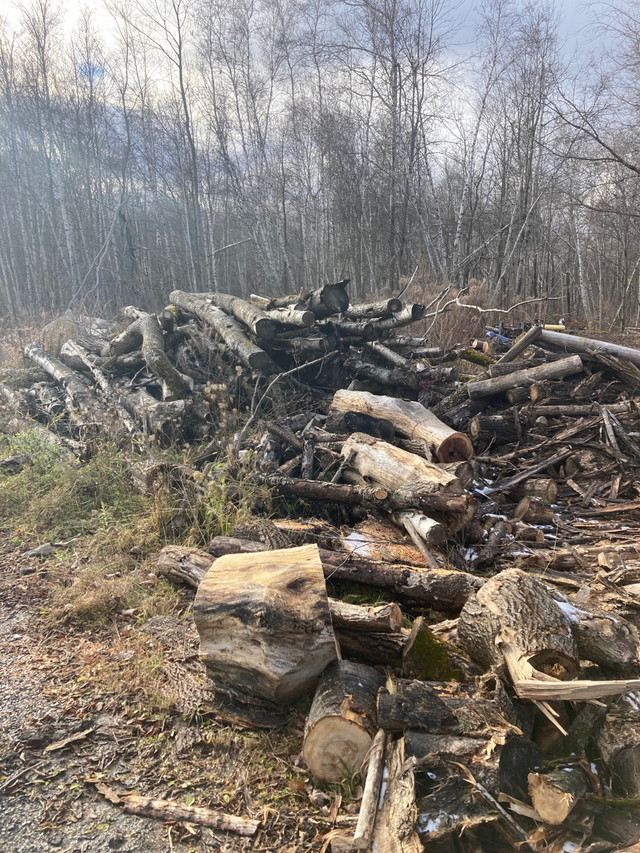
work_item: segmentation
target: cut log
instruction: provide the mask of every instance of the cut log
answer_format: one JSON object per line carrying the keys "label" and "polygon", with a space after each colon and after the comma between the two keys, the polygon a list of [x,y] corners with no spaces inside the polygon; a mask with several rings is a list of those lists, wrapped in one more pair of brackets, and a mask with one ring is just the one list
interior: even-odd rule
{"label": "cut log", "polygon": [[245,555],[225,555],[214,562],[198,589],[194,603],[194,619],[200,638],[200,654],[214,683],[214,689],[230,688],[237,694],[258,697],[274,703],[288,704],[314,687],[323,670],[337,655],[320,559],[317,546],[310,546]]}
{"label": "cut log", "polygon": [[117,419],[114,412],[102,403],[85,380],[61,361],[43,350],[39,342],[35,341],[25,347],[24,353],[26,357],[35,363],[56,380],[65,392],[66,402],[73,419],[82,426],[106,425],[113,424],[112,429],[117,432]]}
{"label": "cut log", "polygon": [[534,325],[525,333],[516,339],[516,340],[509,350],[500,357],[496,363],[503,364],[514,361],[528,347],[539,339],[541,335],[542,329],[540,325]]}
{"label": "cut log", "polygon": [[640,350],[607,342],[574,335],[544,330],[538,337],[538,343],[554,347],[562,351],[587,354],[592,353],[604,353],[627,360],[640,367]]}
{"label": "cut log", "polygon": [[395,603],[364,606],[329,600],[333,625],[336,630],[360,631],[366,633],[387,633],[398,632],[402,625],[403,618],[401,608]]}
{"label": "cut log", "polygon": [[265,312],[270,319],[279,324],[296,327],[307,328],[313,326],[316,318],[314,313],[306,308],[305,304],[301,303],[298,305],[293,305],[281,308],[275,308]]}
{"label": "cut log", "polygon": [[407,731],[445,733],[472,736],[491,737],[492,733],[501,731],[508,735],[521,736],[523,723],[514,704],[510,699],[501,681],[491,678],[480,681],[476,684],[465,684],[449,681],[426,681],[411,679],[397,679],[391,686],[380,691],[378,695],[378,726],[389,733],[397,733]]}
{"label": "cut log", "polygon": [[458,621],[458,637],[461,647],[473,658],[487,667],[506,666],[517,689],[517,681],[548,675],[573,677],[579,670],[578,653],[569,618],[564,614],[548,587],[521,570],[511,569],[500,573],[486,582],[482,589],[468,601],[463,608]]}
{"label": "cut log", "polygon": [[610,707],[603,725],[596,735],[596,745],[609,771],[612,790],[615,796],[640,800],[640,692],[636,691],[620,697]]}
{"label": "cut log", "polygon": [[426,306],[419,303],[405,303],[404,307],[398,312],[389,317],[371,321],[374,331],[374,337],[381,337],[384,333],[394,329],[409,325],[423,318],[426,313]]}
{"label": "cut log", "polygon": [[378,342],[370,342],[365,345],[365,352],[370,353],[379,359],[395,367],[406,371],[410,371],[410,365],[408,360],[403,356],[392,350],[386,346]]}
{"label": "cut log", "polygon": [[549,478],[532,478],[524,482],[516,485],[511,491],[516,497],[521,498],[527,497],[538,501],[547,504],[555,503],[558,493],[558,486],[556,480]]}
{"label": "cut log", "polygon": [[397,298],[389,298],[389,299],[368,303],[357,304],[349,306],[345,313],[348,318],[360,319],[373,318],[377,318],[392,314],[395,314],[402,310],[403,304],[401,300]]}
{"label": "cut log", "polygon": [[468,384],[467,389],[470,399],[475,400],[504,393],[510,389],[523,386],[528,386],[545,379],[558,379],[583,371],[583,365],[579,356],[572,356],[565,359],[514,372],[507,375],[490,379],[476,381]]}
{"label": "cut log", "polygon": [[339,390],[334,396],[330,411],[335,412],[357,411],[391,421],[399,434],[409,438],[421,440],[427,443],[434,457],[443,462],[465,461],[473,457],[473,447],[469,437],[448,427],[427,409],[417,402],[405,401],[390,397],[374,395],[366,392],[358,392]]}
{"label": "cut log", "polygon": [[271,340],[275,334],[276,328],[273,318],[256,306],[236,296],[216,292],[203,294],[192,294],[192,296],[201,298],[210,304],[219,308],[244,324],[259,338],[263,340]]}
{"label": "cut log", "polygon": [[372,633],[336,628],[336,635],[343,658],[372,665],[389,667],[401,665],[403,652],[409,634],[408,630],[403,629],[396,632]]}
{"label": "cut log", "polygon": [[428,545],[442,546],[446,542],[447,536],[447,529],[444,525],[425,515],[414,511],[406,511],[393,514],[393,520],[400,526],[406,528],[408,523],[421,539]]}
{"label": "cut log", "polygon": [[400,738],[397,742],[388,744],[385,765],[385,787],[377,818],[371,843],[371,849],[383,853],[422,853],[423,847],[415,828],[418,816],[415,798],[414,761],[405,759],[404,739]]}
{"label": "cut log", "polygon": [[[215,560],[212,550],[220,556],[232,553],[254,554],[268,550],[267,545],[228,537],[218,537],[210,544],[210,550],[206,552],[196,548],[183,546],[165,546],[161,551],[156,562],[156,571],[173,582],[184,583],[197,590]],[[395,603],[365,606],[347,603],[329,598],[328,604],[333,626],[336,630],[368,635],[373,634],[397,634],[401,627],[403,619],[401,608]],[[407,638],[400,635],[399,656]],[[397,645],[398,641],[394,639],[392,647]],[[365,637],[362,642],[369,642]]]}
{"label": "cut log", "polygon": [[331,432],[349,434],[356,432],[363,432],[389,442],[393,441],[395,437],[395,427],[391,421],[383,418],[374,417],[361,411],[343,411],[336,413],[330,413],[326,421],[325,428]]}
{"label": "cut log", "polygon": [[385,442],[362,433],[355,433],[344,444],[340,455],[347,461],[343,477],[348,480],[347,473],[353,472],[370,484],[394,491],[410,485],[416,490],[427,492],[445,492],[449,494],[459,494],[463,491],[460,482],[456,477],[420,457]]}
{"label": "cut log", "polygon": [[565,821],[574,807],[587,791],[588,785],[586,774],[581,768],[573,765],[569,765],[557,768],[547,773],[530,773],[528,779],[529,791],[533,806],[544,822],[553,825],[560,825]]}
{"label": "cut log", "polygon": [[150,371],[160,382],[163,389],[163,400],[183,398],[193,390],[193,381],[179,372],[171,363],[165,352],[163,332],[157,317],[153,315],[144,314],[136,320],[122,333],[111,342],[103,353],[106,357],[110,356],[117,357],[141,347],[142,356]]}
{"label": "cut log", "polygon": [[557,522],[557,517],[551,507],[534,498],[526,496],[520,500],[514,512],[514,516],[532,525],[553,525]]}
{"label": "cut log", "polygon": [[241,362],[251,369],[267,373],[278,372],[278,368],[267,353],[249,340],[241,324],[205,299],[195,294],[191,294],[175,290],[170,295],[171,303],[184,310],[194,314],[202,320],[209,324]]}
{"label": "cut log", "polygon": [[422,569],[412,566],[374,562],[351,556],[345,557],[344,553],[339,553],[322,550],[321,556],[326,577],[335,580],[351,580],[377,587],[387,588],[403,600],[429,606],[435,609],[451,613],[458,612],[473,593],[484,584],[484,580],[464,572],[447,569]]}
{"label": "cut log", "polygon": [[356,356],[344,359],[344,367],[360,379],[383,386],[385,390],[389,388],[408,389],[412,391],[417,390],[421,374],[407,369],[391,368],[373,364]]}
{"label": "cut log", "polygon": [[332,663],[324,673],[318,685],[305,727],[303,755],[308,768],[315,777],[330,782],[337,782],[352,775],[360,770],[368,755],[377,726],[376,719],[376,698],[378,690],[384,679],[378,672],[370,667],[345,661]]}
{"label": "cut log", "polygon": [[494,446],[517,441],[521,438],[521,431],[519,423],[510,411],[493,415],[477,415],[472,418],[469,425],[469,432],[473,440],[484,445],[492,444]]}

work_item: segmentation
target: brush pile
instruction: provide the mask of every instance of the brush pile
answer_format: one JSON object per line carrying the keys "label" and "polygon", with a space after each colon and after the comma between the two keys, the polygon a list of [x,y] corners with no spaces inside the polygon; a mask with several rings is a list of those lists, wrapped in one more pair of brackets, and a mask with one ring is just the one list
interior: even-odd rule
{"label": "brush pile", "polygon": [[[264,728],[282,724],[292,703],[315,690],[304,738],[304,757],[314,777],[334,782],[365,767],[366,777],[359,818],[331,838],[332,849],[435,850],[631,850],[640,829],[634,809],[640,799],[640,410],[640,351],[533,325],[514,340],[466,343],[446,353],[404,333],[404,327],[426,317],[429,308],[396,300],[350,307],[345,281],[293,298],[244,300],[221,294],[171,293],[169,307],[157,316],[125,308],[128,326],[114,337],[102,323],[63,318],[25,352],[38,368],[20,382],[6,375],[0,393],[81,456],[106,435],[132,439],[148,459],[136,476],[145,489],[158,481],[196,495],[224,462],[242,468],[245,489],[270,494],[268,519],[259,500],[229,537],[215,537],[204,550],[167,545],[157,560],[157,572],[197,589],[194,612],[218,716]],[[153,458],[157,445],[194,443],[188,465],[159,464]],[[355,586],[382,594],[386,601],[369,606],[344,600]],[[21,463],[3,460],[7,472]]]}

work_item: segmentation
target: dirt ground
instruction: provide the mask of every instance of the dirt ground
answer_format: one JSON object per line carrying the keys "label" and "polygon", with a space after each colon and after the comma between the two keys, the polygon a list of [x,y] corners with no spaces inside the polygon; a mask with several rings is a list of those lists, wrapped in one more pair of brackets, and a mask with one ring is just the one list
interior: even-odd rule
{"label": "dirt ground", "polygon": [[[17,853],[53,851],[104,853],[215,851],[237,853],[244,851],[322,851],[342,797],[340,792],[314,790],[299,761],[304,715],[294,710],[287,728],[269,732],[247,731],[224,723],[203,712],[208,683],[197,656],[197,636],[187,609],[185,617],[157,616],[145,621],[128,614],[103,630],[73,631],[54,625],[47,617],[47,606],[53,582],[48,560],[42,562],[7,543],[0,546],[0,727],[4,734],[0,743],[0,849]],[[254,838],[244,838],[188,823],[170,823],[126,814],[122,806],[110,803],[110,796],[132,792],[259,819],[262,825]],[[148,690],[140,692],[140,678],[153,681]]]}

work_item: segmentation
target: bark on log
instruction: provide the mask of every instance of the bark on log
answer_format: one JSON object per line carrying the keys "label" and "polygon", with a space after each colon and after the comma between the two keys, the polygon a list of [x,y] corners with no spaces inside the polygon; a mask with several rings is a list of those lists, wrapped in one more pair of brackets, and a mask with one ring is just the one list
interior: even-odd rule
{"label": "bark on log", "polygon": [[458,637],[461,647],[473,658],[487,667],[506,667],[517,689],[517,682],[552,672],[557,676],[561,672],[569,679],[578,672],[579,662],[577,649],[569,618],[563,612],[547,586],[519,569],[510,569],[500,573],[486,582],[482,589],[463,606],[458,623]]}
{"label": "bark on log", "polygon": [[401,599],[425,605],[447,612],[458,612],[473,593],[484,584],[484,580],[464,572],[447,569],[423,569],[413,566],[373,562],[335,552],[321,550],[321,557],[326,577],[335,580],[351,580],[377,587],[387,588]]}
{"label": "bark on log", "polygon": [[171,822],[185,821],[214,828],[248,837],[254,836],[260,827],[260,821],[229,814],[202,807],[190,806],[166,800],[160,800],[134,794],[127,794],[122,800],[126,812]]}
{"label": "bark on log", "polygon": [[377,357],[381,360],[405,371],[410,371],[410,363],[405,357],[392,350],[386,346],[378,342],[369,342],[364,346],[365,351]]}
{"label": "bark on log", "polygon": [[541,380],[550,379],[558,379],[583,371],[583,365],[579,356],[570,356],[568,358],[526,369],[493,379],[479,380],[468,384],[467,389],[470,399],[475,400],[490,396],[501,394],[513,388],[533,384]]}
{"label": "bark on log", "polygon": [[390,667],[401,666],[402,656],[408,637],[409,633],[406,629],[392,633],[370,633],[336,628],[336,635],[343,657],[352,660],[369,664]]}
{"label": "bark on log", "polygon": [[360,411],[343,411],[336,413],[330,413],[325,422],[326,429],[336,433],[343,433],[347,435],[356,432],[363,432],[391,443],[395,437],[395,428],[392,422],[387,419],[375,417]]}
{"label": "bark on log", "polygon": [[263,373],[273,373],[279,371],[268,354],[250,341],[240,323],[206,300],[196,295],[174,290],[170,295],[170,301],[179,308],[194,314],[202,320],[209,324],[241,362],[253,370],[257,370]]}
{"label": "bark on log", "polygon": [[516,485],[511,491],[516,497],[521,498],[528,497],[547,504],[555,503],[558,493],[558,486],[556,480],[549,478],[532,478],[524,482]]}
{"label": "bark on log", "polygon": [[557,517],[551,508],[540,501],[534,498],[526,496],[520,500],[514,512],[514,516],[530,524],[537,525],[551,525],[555,524]]}
{"label": "bark on log", "polygon": [[43,350],[38,341],[35,341],[25,347],[24,353],[26,357],[35,363],[56,380],[64,390],[68,408],[74,419],[82,425],[107,425],[115,423],[114,413],[102,404],[86,381],[59,360]]}
{"label": "bark on log", "polygon": [[529,345],[534,343],[540,338],[542,331],[542,327],[538,325],[534,325],[524,334],[517,339],[507,352],[500,357],[496,363],[503,364],[514,361]]}
{"label": "bark on log", "polygon": [[330,782],[337,782],[360,770],[369,752],[376,729],[376,695],[384,680],[378,672],[370,667],[345,661],[337,661],[327,668],[318,685],[305,727],[303,747],[303,755],[308,768],[315,777]]}
{"label": "bark on log", "polygon": [[235,691],[282,704],[290,703],[315,685],[320,674],[337,655],[320,559],[317,546],[311,546],[246,555],[229,555],[216,560],[199,586],[194,603],[194,620],[200,636],[201,655],[215,686],[229,686]]}
{"label": "bark on log", "polygon": [[163,444],[173,441],[180,434],[186,408],[185,400],[161,401],[156,399],[143,388],[139,388],[133,392],[121,392],[120,400],[125,409],[138,420],[145,435]]}
{"label": "bark on log", "polygon": [[260,308],[236,296],[215,292],[203,294],[193,294],[214,305],[241,322],[250,329],[258,338],[269,341],[275,336],[276,327],[273,319]]}
{"label": "bark on log", "polygon": [[332,315],[346,312],[349,306],[349,298],[346,288],[350,282],[348,278],[334,284],[327,284],[309,294],[305,301],[310,309],[318,319],[323,319]]}
{"label": "bark on log", "polygon": [[271,309],[265,313],[276,323],[288,326],[307,328],[313,326],[316,318],[314,313],[302,303],[299,305],[292,305],[287,307]]}
{"label": "bark on log", "polygon": [[543,330],[538,339],[539,344],[552,346],[565,352],[584,353],[604,353],[627,360],[640,367],[640,350],[607,342],[569,334]]}
{"label": "bark on log", "polygon": [[400,526],[405,528],[409,524],[427,545],[441,546],[446,542],[447,536],[447,531],[445,525],[421,513],[414,511],[406,511],[393,513],[393,520]]}
{"label": "bark on log", "polygon": [[344,367],[361,379],[379,384],[387,388],[401,388],[415,391],[418,387],[421,374],[406,369],[392,368],[372,364],[356,356],[344,359]]}
{"label": "bark on log", "polygon": [[360,319],[373,318],[377,318],[392,314],[397,314],[403,307],[402,299],[394,298],[374,302],[357,304],[349,306],[345,313],[348,318]]}
{"label": "bark on log", "polygon": [[193,380],[181,374],[170,362],[165,352],[163,332],[158,319],[155,315],[144,314],[136,320],[122,333],[111,342],[103,353],[105,357],[117,357],[141,347],[142,356],[150,371],[160,382],[163,389],[163,400],[183,398],[193,390]]}
{"label": "bark on log", "polygon": [[485,445],[491,443],[496,446],[517,441],[521,438],[521,431],[519,424],[510,411],[498,414],[490,415],[478,414],[471,419],[469,426],[469,432],[473,440]]}
{"label": "bark on log", "polygon": [[[401,608],[395,603],[366,606],[346,603],[332,598],[327,598],[332,623],[336,631],[357,632],[367,635],[374,634],[397,634],[401,627],[403,619]],[[184,583],[197,590],[215,560],[210,550],[206,552],[196,548],[168,545],[161,550],[156,563],[156,571],[173,582]],[[227,541],[211,543],[221,549],[216,556],[222,556],[232,553],[254,554],[268,550],[267,545],[226,537],[217,537]],[[401,636],[400,654],[406,638]]]}
{"label": "bark on log", "polygon": [[402,625],[403,618],[401,608],[395,603],[390,603],[379,605],[362,606],[329,599],[333,626],[335,630],[360,631],[367,633],[387,633],[398,632]]}
{"label": "bark on log", "polygon": [[390,330],[406,326],[423,318],[426,313],[426,307],[419,303],[406,303],[404,307],[398,312],[389,317],[371,321],[374,331],[375,338],[380,337],[386,332]]}
{"label": "bark on log", "polygon": [[335,393],[330,410],[332,412],[360,411],[373,416],[391,421],[399,434],[406,437],[426,441],[434,457],[443,462],[449,462],[469,460],[473,455],[473,446],[468,436],[455,431],[448,427],[431,412],[417,402],[405,401],[390,397],[370,394],[366,392],[356,392],[340,390]]}
{"label": "bark on log", "polygon": [[596,744],[611,776],[611,787],[615,796],[640,800],[640,691],[619,697],[610,707],[606,718],[596,737]]}

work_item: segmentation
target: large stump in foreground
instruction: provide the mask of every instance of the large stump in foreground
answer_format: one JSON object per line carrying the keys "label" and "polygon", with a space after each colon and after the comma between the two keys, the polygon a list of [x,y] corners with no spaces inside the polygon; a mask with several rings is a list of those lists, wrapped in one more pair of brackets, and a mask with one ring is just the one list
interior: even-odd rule
{"label": "large stump in foreground", "polygon": [[200,652],[217,694],[232,697],[235,709],[246,702],[258,715],[261,703],[266,702],[266,711],[291,703],[307,691],[314,689],[321,673],[337,656],[322,566],[316,545],[306,545],[298,548],[224,556],[215,561],[199,586],[194,603],[194,619],[200,638]]}

